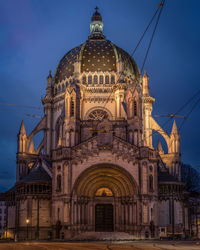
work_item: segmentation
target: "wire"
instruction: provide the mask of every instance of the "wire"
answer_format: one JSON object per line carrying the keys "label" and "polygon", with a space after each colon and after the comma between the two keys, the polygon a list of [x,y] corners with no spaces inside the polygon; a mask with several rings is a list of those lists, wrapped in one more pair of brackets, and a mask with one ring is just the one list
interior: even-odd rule
{"label": "wire", "polygon": [[[188,101],[187,101],[175,112],[174,116],[178,115],[186,106],[188,106],[189,103],[196,97],[200,94],[200,88],[193,96],[188,99]],[[171,121],[173,117],[171,115],[170,118],[160,126],[163,128],[169,123],[167,122],[170,122]]]}
{"label": "wire", "polygon": [[[43,118],[41,116],[34,114],[30,114],[18,111],[10,110],[5,111],[8,112],[6,111],[11,112],[22,114],[29,117],[38,118],[38,119]],[[1,110],[1,106],[0,108]]]}
{"label": "wire", "polygon": [[[142,35],[137,44],[131,55],[132,58],[135,53],[140,44],[149,28],[158,12],[159,9],[163,7],[165,0],[163,0],[159,3],[158,7],[150,21]],[[114,88],[111,91],[111,92],[106,101],[104,107],[104,109],[109,100],[113,92]],[[118,83],[120,78],[121,78],[123,72],[121,72],[116,82],[117,83]],[[159,20],[160,19],[157,19],[157,24]],[[159,18],[161,13],[161,11],[159,14]],[[146,56],[147,58],[147,54],[148,54],[147,52]],[[156,26],[157,28],[157,25]],[[155,34],[155,31],[154,32]],[[135,89],[134,90],[135,92]]]}
{"label": "wire", "polygon": [[184,124],[194,110],[199,102],[200,102],[200,97],[195,103],[187,114],[183,121],[182,122],[179,128],[179,133],[182,128]]}
{"label": "wire", "polygon": [[147,26],[144,32],[139,40],[139,41],[136,46],[132,54],[131,55],[132,58],[135,53],[140,44],[144,37],[149,28],[155,17],[157,13],[160,8],[161,5],[159,4],[157,9],[155,13]]}
{"label": "wire", "polygon": [[155,33],[156,30],[159,22],[160,18],[163,8],[165,1],[166,0],[164,0],[160,3],[159,7],[159,9],[161,5],[161,7],[160,12],[159,12],[157,20],[152,34],[148,48],[145,56],[143,64],[141,69],[141,73],[142,73],[147,59],[148,53],[149,55],[149,51],[151,47],[151,46]]}
{"label": "wire", "polygon": [[7,106],[12,106],[22,108],[27,108],[41,110],[41,108],[39,107],[30,106],[26,105],[10,104],[8,103],[0,102],[0,105]]}

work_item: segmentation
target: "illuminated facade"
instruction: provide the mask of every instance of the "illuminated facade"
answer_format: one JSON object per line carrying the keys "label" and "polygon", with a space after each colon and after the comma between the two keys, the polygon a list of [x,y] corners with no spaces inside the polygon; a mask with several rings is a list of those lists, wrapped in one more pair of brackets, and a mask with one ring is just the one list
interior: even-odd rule
{"label": "illuminated facade", "polygon": [[[159,227],[166,227],[171,231],[179,229],[183,232],[187,227],[187,211],[184,207],[182,194],[183,186],[181,182],[180,161],[180,138],[175,121],[170,136],[165,132],[152,117],[152,106],[155,100],[149,93],[149,76],[145,73],[142,77],[138,67],[129,54],[105,38],[103,34],[103,24],[101,15],[96,11],[92,17],[89,40],[79,46],[71,50],[61,59],[54,76],[50,73],[47,79],[46,95],[42,100],[44,108],[44,117],[32,132],[27,136],[23,121],[18,136],[17,169],[17,178],[15,189],[8,192],[8,217],[7,230],[18,238],[30,238],[34,239],[61,238],[69,239],[81,233],[102,231],[127,232],[136,238],[153,237],[158,237]],[[152,130],[159,132],[166,141],[168,152],[164,153],[160,141],[156,150],[152,147]],[[36,150],[32,139],[39,131],[44,131],[44,137]]]}

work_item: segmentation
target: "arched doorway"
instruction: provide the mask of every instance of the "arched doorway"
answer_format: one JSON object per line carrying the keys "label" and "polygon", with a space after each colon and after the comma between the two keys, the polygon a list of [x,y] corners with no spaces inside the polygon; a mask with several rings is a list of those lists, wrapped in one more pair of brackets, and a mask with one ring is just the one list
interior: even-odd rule
{"label": "arched doorway", "polygon": [[137,187],[135,182],[131,175],[123,168],[112,164],[97,164],[99,165],[92,166],[83,172],[76,181],[73,189],[71,209],[71,224],[74,231],[114,231],[132,231],[137,219],[137,203],[136,199],[137,195]]}

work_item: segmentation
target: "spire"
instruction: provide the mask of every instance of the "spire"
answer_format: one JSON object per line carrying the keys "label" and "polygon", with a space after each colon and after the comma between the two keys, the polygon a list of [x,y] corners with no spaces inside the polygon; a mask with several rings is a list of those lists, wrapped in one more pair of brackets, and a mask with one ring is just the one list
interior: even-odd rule
{"label": "spire", "polygon": [[144,70],[143,81],[143,95],[148,96],[149,96],[150,92],[149,94],[149,76],[147,74],[146,70]]}
{"label": "spire", "polygon": [[164,154],[164,149],[163,151],[162,145],[160,139],[159,139],[157,147],[157,151],[161,154]]}
{"label": "spire", "polygon": [[33,153],[31,154],[35,153],[35,151],[33,139],[32,137],[29,148],[29,153]]}
{"label": "spire", "polygon": [[52,76],[51,71],[50,69],[49,74],[46,79],[47,79],[47,88],[51,88],[52,86]]}
{"label": "spire", "polygon": [[100,13],[98,11],[98,6],[97,8],[96,6],[95,11],[91,19],[90,30],[90,34],[89,39],[98,39],[96,40],[100,39],[104,39],[106,37],[103,34],[103,26],[102,17]]}
{"label": "spire", "polygon": [[148,74],[147,73],[145,68],[144,73],[144,77],[148,77],[149,78]]}
{"label": "spire", "polygon": [[178,131],[177,124],[176,126],[176,121],[174,120],[172,128],[171,134],[179,134]]}
{"label": "spire", "polygon": [[48,74],[47,79],[50,78],[52,78],[52,73],[51,75],[52,71],[50,69],[49,71],[49,76]]}
{"label": "spire", "polygon": [[24,124],[24,120],[22,120],[19,132],[19,134],[23,135],[27,135],[26,132]]}

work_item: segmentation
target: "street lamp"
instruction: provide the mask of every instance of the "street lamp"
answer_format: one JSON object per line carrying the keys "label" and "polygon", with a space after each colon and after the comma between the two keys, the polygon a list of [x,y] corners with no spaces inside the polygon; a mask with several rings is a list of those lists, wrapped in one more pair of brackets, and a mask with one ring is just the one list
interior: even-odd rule
{"label": "street lamp", "polygon": [[27,241],[28,239],[28,225],[30,220],[28,218],[26,219],[27,229]]}

